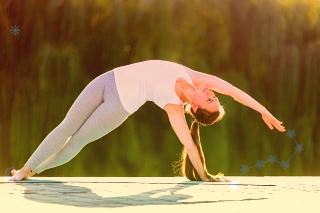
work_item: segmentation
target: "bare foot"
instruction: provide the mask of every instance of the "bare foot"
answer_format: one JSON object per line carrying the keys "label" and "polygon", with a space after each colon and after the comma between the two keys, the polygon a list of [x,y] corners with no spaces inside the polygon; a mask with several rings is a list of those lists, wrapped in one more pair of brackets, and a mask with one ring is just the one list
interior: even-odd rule
{"label": "bare foot", "polygon": [[25,166],[26,167],[24,167],[19,170],[14,170],[16,169],[11,170],[11,173],[12,177],[8,179],[11,181],[15,181],[26,180],[30,177],[31,177],[37,173],[34,172],[29,168]]}

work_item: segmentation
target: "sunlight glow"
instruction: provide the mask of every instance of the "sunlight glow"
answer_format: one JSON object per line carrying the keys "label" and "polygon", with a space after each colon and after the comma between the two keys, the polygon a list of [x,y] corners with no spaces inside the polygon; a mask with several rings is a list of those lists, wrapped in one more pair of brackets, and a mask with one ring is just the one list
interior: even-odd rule
{"label": "sunlight glow", "polygon": [[235,190],[239,188],[239,181],[238,180],[236,181],[231,181],[230,185],[228,186],[233,190]]}

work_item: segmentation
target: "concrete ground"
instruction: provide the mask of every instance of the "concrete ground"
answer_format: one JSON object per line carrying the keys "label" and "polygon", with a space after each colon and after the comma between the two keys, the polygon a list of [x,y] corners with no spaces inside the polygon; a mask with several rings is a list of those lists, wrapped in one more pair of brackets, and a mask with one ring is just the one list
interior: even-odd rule
{"label": "concrete ground", "polygon": [[240,177],[228,177],[233,183],[194,182],[181,177],[33,177],[26,181],[13,182],[2,176],[0,180],[0,212],[17,211],[30,212],[56,212],[60,210],[74,210],[78,212],[86,211],[95,212],[154,212],[162,212],[170,210],[170,212],[194,212],[203,210],[213,212],[293,212],[320,212],[320,177],[250,177],[246,176]]}

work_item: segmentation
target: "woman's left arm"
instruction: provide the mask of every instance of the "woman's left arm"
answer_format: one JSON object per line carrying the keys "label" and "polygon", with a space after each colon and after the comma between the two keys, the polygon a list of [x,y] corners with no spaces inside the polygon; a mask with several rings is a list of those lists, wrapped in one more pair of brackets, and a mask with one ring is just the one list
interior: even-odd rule
{"label": "woman's left arm", "polygon": [[270,129],[273,129],[273,126],[280,131],[284,133],[285,129],[281,124],[283,124],[273,116],[267,109],[254,99],[246,93],[226,81],[215,76],[200,72],[192,70],[187,68],[188,73],[191,75],[193,83],[196,85],[201,85],[205,87],[209,88],[219,93],[230,96],[235,100],[240,103],[249,107],[255,110],[261,114],[264,121]]}

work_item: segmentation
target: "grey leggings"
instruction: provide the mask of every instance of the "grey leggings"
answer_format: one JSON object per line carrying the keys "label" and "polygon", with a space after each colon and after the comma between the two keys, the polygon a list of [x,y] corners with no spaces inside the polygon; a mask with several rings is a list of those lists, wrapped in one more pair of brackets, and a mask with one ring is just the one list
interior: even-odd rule
{"label": "grey leggings", "polygon": [[100,75],[91,81],[83,90],[74,102],[61,123],[48,134],[41,143],[25,164],[38,174],[47,169],[59,166],[68,162],[78,154],[85,145],[102,137],[121,125],[130,115],[123,107],[120,101],[115,82],[113,69]]}

